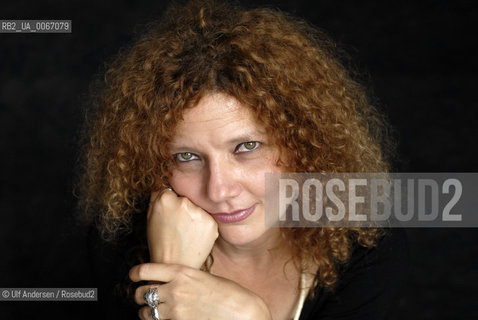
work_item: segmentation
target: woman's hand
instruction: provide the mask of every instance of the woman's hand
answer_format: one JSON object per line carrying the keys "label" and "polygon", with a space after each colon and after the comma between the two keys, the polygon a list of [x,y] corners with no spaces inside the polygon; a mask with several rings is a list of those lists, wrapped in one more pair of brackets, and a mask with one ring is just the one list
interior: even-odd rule
{"label": "woman's hand", "polygon": [[[135,266],[130,271],[129,275],[132,281],[159,281],[168,283],[161,285],[152,284],[139,287],[135,293],[135,301],[140,305],[144,305],[143,296],[149,288],[156,287],[160,301],[158,309],[160,319],[193,319],[197,320],[206,319],[245,319],[270,320],[271,316],[267,306],[261,298],[245,288],[230,280],[212,275],[206,272],[184,266],[169,264],[148,263]],[[149,306],[145,306],[139,310],[140,319],[151,319]]]}
{"label": "woman's hand", "polygon": [[216,221],[206,212],[194,204],[188,199],[184,197],[178,197],[176,193],[169,189],[160,193],[154,191],[151,195],[151,201],[147,216],[147,236],[151,262],[164,263],[174,263],[199,269],[203,264],[211,251],[215,241],[218,236],[218,229]]}

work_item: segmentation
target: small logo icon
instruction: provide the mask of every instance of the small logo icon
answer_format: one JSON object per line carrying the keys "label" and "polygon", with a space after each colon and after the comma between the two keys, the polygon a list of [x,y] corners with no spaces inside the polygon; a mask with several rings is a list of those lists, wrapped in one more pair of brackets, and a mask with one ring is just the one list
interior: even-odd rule
{"label": "small logo icon", "polygon": [[2,292],[2,296],[3,298],[7,298],[11,295],[10,294],[8,290],[3,290]]}

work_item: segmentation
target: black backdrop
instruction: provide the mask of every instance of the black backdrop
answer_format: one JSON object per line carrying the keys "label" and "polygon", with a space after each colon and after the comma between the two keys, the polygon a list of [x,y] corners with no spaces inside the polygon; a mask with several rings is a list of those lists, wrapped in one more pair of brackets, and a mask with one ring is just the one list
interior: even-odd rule
{"label": "black backdrop", "polygon": [[[75,205],[72,189],[73,168],[77,154],[76,137],[80,125],[83,104],[87,97],[89,83],[102,67],[104,61],[116,53],[121,46],[130,41],[137,26],[158,17],[169,1],[51,1],[0,1],[0,19],[72,19],[73,34],[0,34],[0,160],[1,180],[0,203],[0,287],[98,287],[90,277],[90,267],[86,260],[85,230],[74,223],[72,217]],[[363,73],[362,79],[371,89],[397,132],[400,160],[397,164],[397,172],[476,172],[478,128],[474,123],[478,120],[477,101],[477,47],[475,21],[478,17],[477,5],[470,1],[413,1],[389,3],[384,1],[298,1],[256,1],[255,4],[268,4],[307,19],[324,30],[351,55],[353,62]],[[478,229],[408,229],[411,257],[410,274],[391,319],[478,319]],[[30,316],[72,317],[92,309],[92,303],[2,302],[0,306],[0,319],[14,319]]]}

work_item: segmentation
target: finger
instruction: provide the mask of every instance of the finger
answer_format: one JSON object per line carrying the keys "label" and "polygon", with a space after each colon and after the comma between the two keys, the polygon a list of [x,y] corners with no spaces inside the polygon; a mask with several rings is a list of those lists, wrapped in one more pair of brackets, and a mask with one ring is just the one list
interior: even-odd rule
{"label": "finger", "polygon": [[175,191],[171,188],[167,188],[167,189],[162,190],[160,194],[159,194],[157,199],[162,199],[160,198],[168,197],[177,198],[178,196]]}
{"label": "finger", "polygon": [[158,295],[159,299],[158,303],[165,302],[165,298],[164,300],[165,295],[164,291],[161,288],[161,286],[155,285],[145,285],[137,288],[135,292],[134,297],[135,302],[139,305],[145,305],[146,303],[144,299],[144,296],[149,289],[155,289]]}
{"label": "finger", "polygon": [[138,312],[138,315],[141,320],[148,320],[152,319],[151,314],[151,308],[147,306],[140,308]]}
{"label": "finger", "polygon": [[170,188],[159,191],[155,191],[151,192],[149,210],[148,208],[147,216],[149,219],[153,211],[158,210],[154,208],[158,205],[158,201],[164,200],[168,198],[175,199],[177,198],[177,194]]}
{"label": "finger", "polygon": [[153,191],[152,193],[151,191],[149,207],[148,209],[147,216],[149,218],[153,209],[153,206],[155,202],[159,197],[160,196],[160,192],[158,191]]}
{"label": "finger", "polygon": [[160,198],[161,198],[162,195],[166,193],[171,193],[177,196],[177,195],[171,187],[169,187],[165,189],[160,191],[152,191],[150,197],[150,203],[154,202],[155,201]]}
{"label": "finger", "polygon": [[[153,319],[152,314],[152,309],[148,306],[146,306],[139,309],[138,314],[139,318],[143,320],[151,320]],[[165,319],[164,316],[161,315],[161,313],[159,313],[159,309],[158,308],[158,313],[159,319]]]}
{"label": "finger", "polygon": [[[157,307],[159,318],[160,319],[171,319],[170,315],[169,308],[166,304],[161,304]],[[140,319],[145,320],[149,320],[153,319],[152,315],[151,314],[151,309],[149,306],[145,306],[141,308],[140,308],[138,312],[138,315]]]}
{"label": "finger", "polygon": [[160,193],[160,191],[153,191],[152,193],[151,191],[150,199],[150,203],[154,202],[158,197]]}
{"label": "finger", "polygon": [[183,269],[188,268],[180,265],[171,264],[151,263],[146,263],[144,264],[137,265],[130,269],[129,275],[130,279],[134,282],[143,281],[141,280],[152,281],[169,282],[173,280],[178,273]]}

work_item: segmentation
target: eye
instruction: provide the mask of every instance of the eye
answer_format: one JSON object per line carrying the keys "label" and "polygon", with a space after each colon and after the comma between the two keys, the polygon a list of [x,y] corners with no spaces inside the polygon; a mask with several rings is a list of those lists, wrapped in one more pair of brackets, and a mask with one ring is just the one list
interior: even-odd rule
{"label": "eye", "polygon": [[259,142],[255,141],[250,141],[248,142],[242,143],[237,146],[234,151],[234,152],[239,153],[247,152],[255,150],[260,144]]}
{"label": "eye", "polygon": [[178,153],[174,155],[177,160],[181,162],[187,162],[192,160],[196,160],[198,157],[192,153],[188,152],[184,152],[182,153]]}

